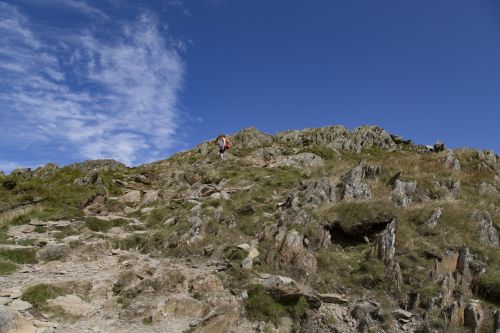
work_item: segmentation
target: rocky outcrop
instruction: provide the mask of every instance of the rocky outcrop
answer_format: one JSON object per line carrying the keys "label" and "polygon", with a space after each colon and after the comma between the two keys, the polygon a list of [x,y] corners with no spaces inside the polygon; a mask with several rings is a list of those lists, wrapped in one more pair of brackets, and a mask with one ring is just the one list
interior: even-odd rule
{"label": "rocky outcrop", "polygon": [[57,165],[53,163],[47,163],[47,164],[41,167],[37,168],[34,172],[34,176],[37,177],[44,179],[49,178],[55,175],[60,168]]}
{"label": "rocky outcrop", "polygon": [[481,171],[492,171],[499,170],[500,168],[500,158],[494,151],[488,150],[480,150],[475,152],[475,156],[474,156],[477,161],[476,166],[476,170]]}
{"label": "rocky outcrop", "polygon": [[357,166],[345,174],[342,178],[342,195],[343,199],[349,200],[351,199],[358,200],[370,199],[372,196],[371,188],[366,184],[362,182],[363,179],[370,178],[372,179],[380,175],[381,169],[379,166],[372,166],[362,163]]}
{"label": "rocky outcrop", "polygon": [[280,156],[276,159],[275,163],[270,164],[269,167],[290,167],[302,169],[307,170],[312,168],[316,168],[320,167],[324,165],[323,159],[319,156],[313,153],[303,152],[305,153],[300,153],[295,155],[287,156]]}
{"label": "rocky outcrop", "polygon": [[336,202],[336,188],[335,184],[331,178],[323,177],[318,180],[313,182],[308,186],[304,192],[304,202],[310,205],[314,205],[322,203],[332,203]]}
{"label": "rocky outcrop", "polygon": [[436,227],[442,214],[442,208],[440,207],[436,207],[438,208],[435,208],[431,216],[424,224],[424,226],[432,228]]}
{"label": "rocky outcrop", "polygon": [[472,215],[472,219],[475,223],[479,224],[480,229],[479,238],[480,242],[489,246],[498,247],[499,243],[499,239],[498,232],[493,224],[491,216],[488,211],[483,211],[475,210]]}
{"label": "rocky outcrop", "polygon": [[274,139],[272,135],[266,134],[262,132],[255,128],[246,128],[237,133],[232,137],[233,143],[239,147],[248,148],[257,148],[269,146],[273,143]]}
{"label": "rocky outcrop", "polygon": [[110,159],[102,159],[98,160],[88,160],[80,163],[76,163],[66,166],[70,168],[76,169],[85,174],[86,174],[93,170],[102,171],[117,170],[115,169],[127,168],[124,164],[114,160]]}
{"label": "rocky outcrop", "polygon": [[395,180],[392,193],[391,191],[391,197],[394,203],[398,206],[404,208],[411,206],[414,202],[413,197],[417,190],[417,184],[415,181],[409,182],[404,182],[399,180]]}
{"label": "rocky outcrop", "polygon": [[393,150],[397,147],[390,134],[381,128],[373,126],[365,126],[359,127],[351,132],[342,126],[328,126],[316,129],[305,129],[301,131],[297,130],[285,131],[276,135],[276,139],[280,142],[287,143],[298,146],[304,146],[317,145],[326,146],[335,149],[349,150],[358,152],[362,150],[376,147]]}
{"label": "rocky outcrop", "polygon": [[265,287],[266,291],[275,299],[285,304],[295,303],[302,297],[304,297],[312,308],[317,310],[321,305],[321,301],[311,288],[288,277],[266,274],[260,274],[257,282]]}
{"label": "rocky outcrop", "polygon": [[388,285],[391,290],[398,293],[400,292],[403,284],[403,278],[400,266],[395,257],[396,233],[396,226],[397,222],[394,218],[387,226],[385,230],[378,236],[375,246],[375,251],[377,258],[385,264],[386,268],[386,272],[388,279]]}
{"label": "rocky outcrop", "polygon": [[28,179],[33,177],[34,175],[34,171],[31,170],[31,168],[17,168],[13,170],[12,171],[10,174],[11,177],[15,177],[23,179]]}
{"label": "rocky outcrop", "polygon": [[456,156],[454,152],[451,150],[449,151],[448,151],[444,160],[444,165],[448,168],[455,171],[460,171],[461,169],[461,165],[459,160]]}
{"label": "rocky outcrop", "polygon": [[495,195],[499,194],[499,193],[495,186],[491,184],[484,182],[482,182],[479,186],[479,193],[482,194],[491,195]]}
{"label": "rocky outcrop", "polygon": [[464,312],[464,326],[470,328],[470,333],[476,333],[480,332],[482,324],[484,317],[483,312],[480,305],[476,300],[466,305]]}
{"label": "rocky outcrop", "polygon": [[304,246],[306,238],[295,230],[287,230],[283,228],[278,231],[274,238],[274,244],[270,250],[267,258],[267,262],[274,267],[277,271],[284,272],[300,280],[307,281],[312,279],[315,275],[317,268],[317,261],[314,255]]}

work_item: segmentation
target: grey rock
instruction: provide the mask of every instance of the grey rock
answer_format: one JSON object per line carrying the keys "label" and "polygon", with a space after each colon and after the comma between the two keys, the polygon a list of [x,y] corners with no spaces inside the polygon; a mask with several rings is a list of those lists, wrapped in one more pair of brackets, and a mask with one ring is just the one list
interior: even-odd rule
{"label": "grey rock", "polygon": [[119,169],[126,168],[124,164],[114,160],[110,159],[102,159],[98,160],[89,160],[79,163],[75,163],[68,166],[70,168],[78,170],[86,174],[93,170],[102,171],[106,171]]}
{"label": "grey rock", "polygon": [[188,223],[194,228],[200,227],[203,223],[203,221],[200,217],[194,216],[190,216],[192,217],[188,217]]}
{"label": "grey rock", "polygon": [[56,172],[60,169],[56,164],[52,163],[48,163],[42,167],[37,168],[34,172],[34,176],[42,178],[47,178],[51,177],[56,174]]}
{"label": "grey rock", "polygon": [[498,247],[499,243],[499,239],[498,232],[493,224],[491,216],[488,211],[483,211],[475,210],[472,215],[472,220],[480,225],[480,231],[479,240],[484,244],[489,245],[494,247]]}
{"label": "grey rock", "polygon": [[336,187],[332,179],[327,177],[322,177],[322,178],[310,184],[306,189],[304,193],[304,200],[306,204],[332,203],[336,202],[336,195],[335,191]]}
{"label": "grey rock", "polygon": [[32,168],[15,168],[10,174],[10,176],[16,177],[24,179],[28,179],[33,177],[34,176],[34,172],[30,169]]}
{"label": "grey rock", "polygon": [[424,224],[425,226],[433,228],[434,227],[437,225],[440,218],[442,214],[442,208],[440,207],[436,207],[438,208],[435,208],[431,216]]}
{"label": "grey rock", "polygon": [[255,128],[246,128],[237,133],[232,137],[232,144],[238,147],[255,148],[265,147],[272,144],[274,140],[273,136],[262,132]]}
{"label": "grey rock", "polygon": [[309,286],[300,283],[288,277],[266,274],[261,274],[258,283],[264,286],[270,295],[277,300],[284,302],[290,302],[297,301],[299,298],[304,297],[313,309],[317,309],[321,306],[321,302],[319,298]]}
{"label": "grey rock", "polygon": [[148,205],[153,203],[159,200],[159,191],[157,190],[146,190],[142,199],[142,204],[144,205]]}
{"label": "grey rock", "polygon": [[279,271],[285,272],[301,280],[309,280],[313,278],[317,269],[317,261],[315,256],[308,249],[304,247],[304,236],[300,234],[295,230],[289,230],[289,231],[283,228],[275,235],[275,242],[268,253],[267,262]]}
{"label": "grey rock", "polygon": [[375,178],[380,174],[381,170],[379,166],[371,166],[361,163],[346,173],[342,178],[343,183],[342,185],[343,199],[370,199],[372,196],[371,188],[366,184],[362,182],[363,179],[368,178]]}
{"label": "grey rock", "polygon": [[317,294],[317,295],[321,301],[326,303],[343,304],[349,304],[349,300],[341,295],[337,294]]}
{"label": "grey rock", "polygon": [[335,149],[349,150],[358,152],[364,149],[376,147],[393,150],[398,148],[396,144],[389,133],[379,127],[371,126],[362,126],[357,128],[351,132],[342,126],[327,126],[322,128],[312,129],[305,129],[301,131],[296,130],[286,131],[276,135],[277,140],[284,143],[290,143],[296,146],[306,146],[313,145],[326,146]]}
{"label": "grey rock", "polygon": [[5,306],[0,306],[0,333],[35,333],[36,330],[34,326],[27,321],[22,315],[15,311]]}
{"label": "grey rock", "polygon": [[64,243],[58,244],[48,245],[41,249],[37,251],[36,256],[38,260],[43,261],[47,261],[62,260],[66,258],[70,255],[71,249],[69,245]]}
{"label": "grey rock", "polygon": [[24,311],[32,308],[34,306],[28,302],[24,301],[20,299],[16,299],[9,304],[11,305],[9,305],[12,310],[19,311]]}
{"label": "grey rock", "polygon": [[118,201],[121,203],[139,203],[141,200],[141,195],[140,191],[136,190],[132,190],[124,194],[118,198]]}
{"label": "grey rock", "polygon": [[412,318],[413,316],[414,315],[410,312],[406,311],[402,309],[399,309],[392,312],[395,318],[399,320],[402,319],[408,320]]}
{"label": "grey rock", "polygon": [[499,194],[498,189],[497,191],[496,187],[491,184],[484,182],[482,182],[479,187],[479,193],[482,194],[495,195]]}
{"label": "grey rock", "polygon": [[447,154],[444,161],[444,164],[446,167],[455,171],[460,171],[461,169],[461,165],[459,160],[456,156],[454,152],[450,150]]}
{"label": "grey rock", "polygon": [[102,179],[100,178],[99,171],[97,170],[91,170],[84,176],[80,178],[77,178],[74,183],[78,186],[91,185],[103,185],[104,183]]}
{"label": "grey rock", "polygon": [[275,163],[270,165],[272,167],[291,167],[303,169],[307,169],[320,167],[324,165],[323,159],[319,156],[312,153],[304,152],[295,155],[287,156],[282,156],[278,157]]}
{"label": "grey rock", "polygon": [[409,182],[404,182],[397,179],[394,183],[394,188],[391,193],[391,197],[394,203],[398,206],[403,208],[407,208],[413,204],[413,196],[417,189],[417,184],[415,181]]}

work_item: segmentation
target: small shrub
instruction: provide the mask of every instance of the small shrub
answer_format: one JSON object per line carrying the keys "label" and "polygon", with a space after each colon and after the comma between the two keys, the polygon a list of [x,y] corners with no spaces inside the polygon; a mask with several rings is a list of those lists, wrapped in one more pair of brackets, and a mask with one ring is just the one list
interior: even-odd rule
{"label": "small shrub", "polygon": [[245,303],[245,308],[247,312],[248,317],[252,320],[257,321],[270,321],[275,324],[279,324],[280,317],[284,316],[286,313],[285,307],[281,304],[277,302],[270,296],[266,292],[264,287],[260,285],[252,285],[248,291],[248,298]]}
{"label": "small shrub", "polygon": [[41,308],[45,305],[47,300],[56,298],[56,297],[68,294],[68,292],[66,289],[47,284],[40,284],[30,287],[24,291],[22,296],[22,300],[26,301],[32,304],[36,308]]}

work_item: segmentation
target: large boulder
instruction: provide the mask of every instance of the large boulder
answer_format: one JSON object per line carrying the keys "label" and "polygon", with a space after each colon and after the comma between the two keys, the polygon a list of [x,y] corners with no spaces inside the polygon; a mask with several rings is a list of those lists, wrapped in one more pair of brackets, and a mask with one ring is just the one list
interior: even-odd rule
{"label": "large boulder", "polygon": [[62,260],[68,257],[71,251],[70,245],[63,243],[58,244],[48,245],[44,247],[37,251],[36,258],[41,261],[47,261]]}
{"label": "large boulder", "polygon": [[406,208],[412,205],[414,200],[413,197],[417,190],[417,183],[414,181],[410,182],[406,182],[398,180],[395,180],[392,193],[391,191],[391,197],[394,203],[399,207]]}
{"label": "large boulder", "polygon": [[264,286],[267,292],[275,299],[283,303],[288,304],[297,302],[302,297],[304,297],[312,308],[316,309],[321,306],[321,302],[319,298],[309,286],[300,283],[288,277],[276,275],[264,274],[260,274],[260,275],[256,282]]}
{"label": "large boulder", "polygon": [[81,298],[75,295],[65,295],[63,296],[58,296],[57,298],[48,300],[47,303],[51,306],[60,308],[63,312],[69,315],[77,317],[85,317],[89,315],[96,310],[94,306],[81,299]]}
{"label": "large boulder", "polygon": [[300,234],[295,230],[287,230],[282,227],[274,237],[275,242],[268,254],[267,262],[274,267],[277,271],[285,272],[301,280],[305,280],[306,281],[312,279],[316,272],[317,268],[317,261],[313,253],[310,252],[304,245],[304,236]]}
{"label": "large boulder", "polygon": [[133,203],[135,204],[140,202],[141,200],[141,192],[138,190],[132,190],[128,192],[119,197],[118,200],[121,203]]}
{"label": "large boulder", "polygon": [[371,189],[368,185],[362,182],[362,180],[367,178],[372,179],[376,178],[381,172],[380,166],[376,166],[366,165],[363,163],[361,163],[355,167],[347,172],[342,178],[343,183],[342,184],[343,199],[360,199],[360,200],[372,198],[372,194]]}
{"label": "large boulder", "polygon": [[0,306],[0,333],[36,333],[36,328],[30,323],[18,312],[11,309],[5,306]]}

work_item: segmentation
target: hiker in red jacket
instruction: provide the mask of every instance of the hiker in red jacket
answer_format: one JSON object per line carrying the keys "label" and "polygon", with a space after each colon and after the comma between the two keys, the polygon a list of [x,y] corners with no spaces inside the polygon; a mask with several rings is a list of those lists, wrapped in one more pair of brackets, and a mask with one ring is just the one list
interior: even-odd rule
{"label": "hiker in red jacket", "polygon": [[219,148],[219,157],[220,155],[221,159],[224,159],[224,155],[225,151],[231,147],[231,143],[229,139],[227,138],[226,138],[225,134],[220,134],[217,139],[217,144]]}

